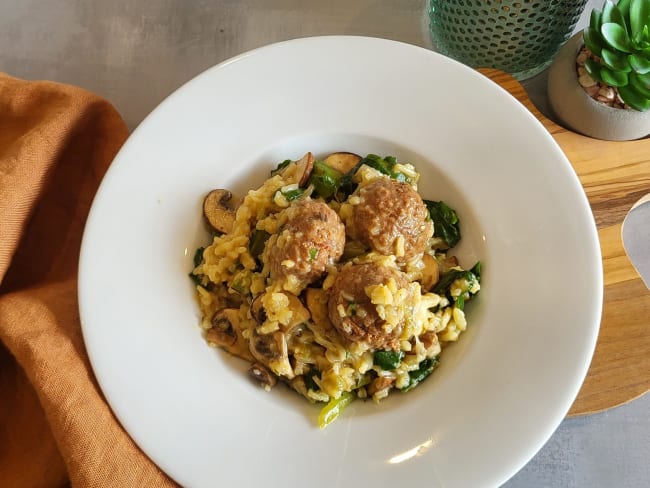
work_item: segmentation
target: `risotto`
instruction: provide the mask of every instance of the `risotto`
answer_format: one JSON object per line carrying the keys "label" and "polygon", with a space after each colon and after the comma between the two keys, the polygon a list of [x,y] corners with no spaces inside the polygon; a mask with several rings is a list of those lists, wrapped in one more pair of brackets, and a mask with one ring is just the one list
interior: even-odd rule
{"label": "risotto", "polygon": [[480,291],[481,263],[464,270],[450,251],[461,240],[459,220],[455,211],[441,201],[423,200],[416,189],[420,176],[413,165],[371,154],[364,157],[349,153],[335,153],[317,161],[310,152],[300,159],[282,161],[261,186],[251,191],[237,204],[228,190],[213,190],[204,200],[204,216],[213,233],[212,243],[196,251],[194,268],[190,275],[195,282],[202,317],[201,324],[206,342],[250,362],[250,374],[267,390],[281,380],[311,402],[323,403],[318,422],[321,428],[332,422],[346,405],[356,399],[371,399],[377,403],[395,390],[406,392],[416,387],[435,370],[445,345],[458,339],[467,326],[465,304]]}

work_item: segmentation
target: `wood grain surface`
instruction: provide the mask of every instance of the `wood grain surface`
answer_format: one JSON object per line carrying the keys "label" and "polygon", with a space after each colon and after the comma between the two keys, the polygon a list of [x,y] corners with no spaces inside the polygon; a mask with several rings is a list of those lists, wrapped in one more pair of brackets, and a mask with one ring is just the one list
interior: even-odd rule
{"label": "wood grain surface", "polygon": [[593,413],[626,403],[650,390],[650,292],[625,253],[622,240],[622,226],[624,218],[635,203],[650,192],[650,138],[634,141],[616,142],[593,139],[564,129],[540,113],[530,100],[522,86],[511,76],[498,70],[478,70],[508,91],[537,117],[558,143],[573,166],[584,188],[593,212],[598,230],[604,270],[604,296],[603,311],[598,341],[589,371],[581,389],[569,412],[569,416]]}

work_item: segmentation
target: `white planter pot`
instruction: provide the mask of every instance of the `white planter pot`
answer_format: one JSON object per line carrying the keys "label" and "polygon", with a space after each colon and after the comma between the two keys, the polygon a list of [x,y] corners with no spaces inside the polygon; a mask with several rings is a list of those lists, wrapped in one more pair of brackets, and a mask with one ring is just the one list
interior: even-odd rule
{"label": "white planter pot", "polygon": [[632,140],[642,138],[650,135],[650,111],[642,112],[631,109],[619,109],[610,107],[598,102],[585,93],[578,81],[575,61],[577,54],[583,45],[582,32],[573,36],[559,51],[549,70],[547,90],[550,104],[558,119],[568,128],[591,137],[604,140]]}

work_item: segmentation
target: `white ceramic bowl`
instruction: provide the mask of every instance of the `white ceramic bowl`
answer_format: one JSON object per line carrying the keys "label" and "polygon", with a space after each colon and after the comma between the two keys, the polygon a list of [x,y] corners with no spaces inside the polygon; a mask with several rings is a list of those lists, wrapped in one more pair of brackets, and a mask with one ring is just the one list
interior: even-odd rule
{"label": "white ceramic bowl", "polygon": [[[495,84],[470,69],[427,50],[392,41],[353,37],[324,37],[290,41],[252,51],[206,71],[171,95],[139,126],[114,161],[95,199],[84,237],[80,265],[79,300],[85,341],[98,382],[117,417],[139,446],[168,474],[185,486],[394,486],[495,486],[507,480],[535,454],[565,416],[585,376],[596,341],[602,302],[602,271],[596,230],[585,195],[571,166],[552,138],[525,108]],[[198,326],[199,315],[189,278],[193,250],[206,241],[199,212],[204,192],[219,186],[240,194],[263,181],[276,163],[310,150],[320,155],[337,150],[390,155],[414,162],[422,174],[420,190],[425,197],[445,200],[461,215],[463,240],[457,251],[462,264],[485,263],[481,295],[466,307],[471,327],[459,342],[446,350],[440,367],[425,383],[407,395],[395,394],[380,405],[355,401],[333,425],[322,431],[315,424],[318,409],[282,387],[267,394],[245,376],[245,364],[205,345]]]}

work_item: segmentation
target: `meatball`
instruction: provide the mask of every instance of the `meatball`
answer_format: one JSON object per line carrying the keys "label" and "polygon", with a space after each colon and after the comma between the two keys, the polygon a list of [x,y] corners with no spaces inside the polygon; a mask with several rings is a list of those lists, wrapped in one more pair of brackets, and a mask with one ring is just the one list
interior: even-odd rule
{"label": "meatball", "polygon": [[272,279],[280,279],[293,277],[303,284],[308,284],[320,278],[325,272],[327,265],[334,263],[340,258],[343,252],[345,243],[345,228],[336,212],[322,202],[307,199],[299,202],[287,209],[288,219],[277,238],[267,244],[268,260]]}
{"label": "meatball", "polygon": [[373,263],[366,263],[344,267],[337,276],[331,290],[328,305],[328,315],[335,328],[348,340],[354,342],[364,342],[374,349],[399,349],[399,338],[404,325],[403,316],[401,322],[392,326],[379,316],[376,305],[372,303],[366,291],[367,286],[387,284],[392,277],[398,289],[404,289],[408,287],[409,281],[406,275],[397,269],[378,265]]}
{"label": "meatball", "polygon": [[[354,237],[374,250],[384,255],[396,255],[400,261],[406,260],[423,252],[429,239],[433,234],[433,222],[427,218],[427,208],[419,194],[409,184],[386,178],[379,178],[361,189],[358,194],[361,202],[354,207],[352,219]],[[403,236],[403,242],[398,238]]]}

